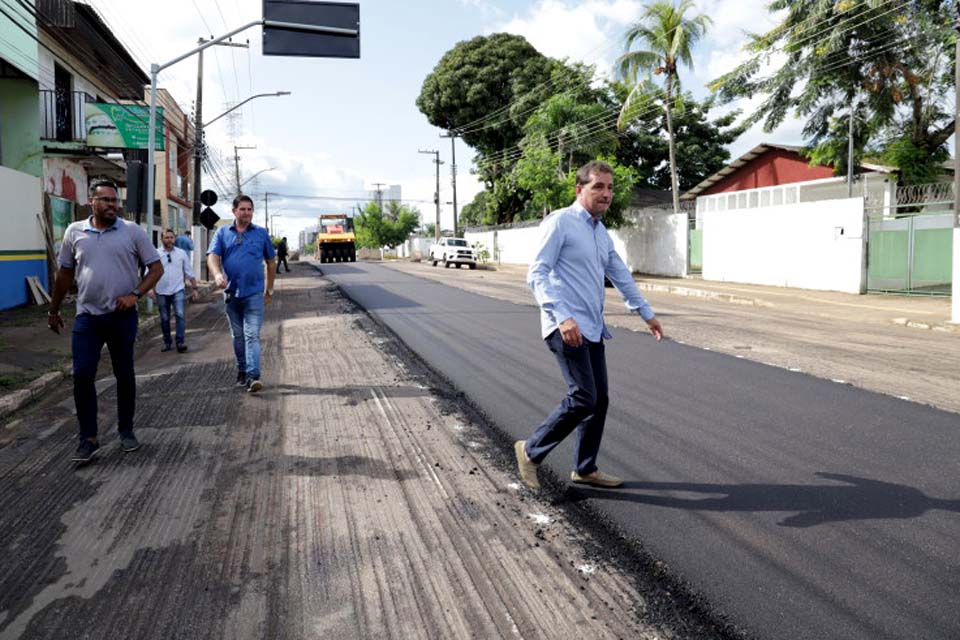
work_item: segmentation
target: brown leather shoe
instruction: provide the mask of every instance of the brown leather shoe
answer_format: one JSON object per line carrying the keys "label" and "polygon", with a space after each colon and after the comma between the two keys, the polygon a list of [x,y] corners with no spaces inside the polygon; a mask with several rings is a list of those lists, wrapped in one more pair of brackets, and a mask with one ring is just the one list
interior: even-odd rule
{"label": "brown leather shoe", "polygon": [[533,489],[539,489],[540,485],[537,474],[538,465],[530,460],[525,451],[525,441],[520,440],[515,442],[515,452],[520,476],[523,482],[529,487]]}
{"label": "brown leather shoe", "polygon": [[575,483],[584,484],[600,487],[610,488],[622,486],[623,482],[621,478],[607,474],[598,470],[592,473],[581,477],[576,471],[571,473],[571,481]]}

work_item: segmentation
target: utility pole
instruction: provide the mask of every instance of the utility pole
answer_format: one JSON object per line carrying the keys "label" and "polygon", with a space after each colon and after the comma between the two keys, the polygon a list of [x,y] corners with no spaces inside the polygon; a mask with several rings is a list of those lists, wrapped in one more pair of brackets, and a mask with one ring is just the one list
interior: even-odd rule
{"label": "utility pole", "polygon": [[[194,118],[195,130],[194,154],[193,214],[192,219],[193,225],[197,225],[199,213],[201,209],[200,196],[202,189],[202,161],[205,154],[202,111],[203,79],[203,53],[201,49],[198,53],[198,68],[197,93]],[[226,41],[215,43],[219,46],[228,46],[242,48],[249,48],[249,44],[235,43]],[[203,45],[208,41],[201,37],[198,41],[198,45]]]}
{"label": "utility pole", "polygon": [[433,161],[436,165],[436,190],[434,195],[434,199],[436,207],[436,218],[435,239],[438,243],[441,235],[440,210],[440,201],[439,192],[440,186],[439,177],[440,165],[444,163],[439,158],[439,150],[418,150],[418,153],[425,154],[431,154],[435,156]]}
{"label": "utility pole", "polygon": [[853,198],[854,155],[854,138],[856,110],[856,100],[854,99],[851,104],[849,118],[848,145],[848,159],[847,176],[848,198]]}
{"label": "utility pole", "polygon": [[239,159],[238,150],[253,150],[257,148],[256,146],[238,146],[234,145],[235,155],[235,165],[236,187],[236,194],[239,195],[241,194],[241,185],[239,165]]}
{"label": "utility pole", "polygon": [[455,146],[456,138],[460,136],[456,131],[450,130],[447,135],[441,134],[441,137],[449,137],[451,140],[451,153],[452,151],[451,168],[452,198],[453,214],[453,227],[454,237],[458,237],[458,218],[457,195],[457,168],[455,156]]}
{"label": "utility pole", "polygon": [[385,183],[373,183],[375,194],[376,192],[376,201],[381,214],[382,216],[383,212],[382,187],[385,186]]}

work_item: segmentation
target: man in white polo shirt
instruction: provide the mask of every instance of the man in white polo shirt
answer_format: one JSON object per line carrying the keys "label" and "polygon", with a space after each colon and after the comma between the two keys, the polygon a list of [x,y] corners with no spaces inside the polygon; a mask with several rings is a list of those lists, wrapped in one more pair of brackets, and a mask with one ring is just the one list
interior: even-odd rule
{"label": "man in white polo shirt", "polygon": [[[79,463],[90,462],[99,448],[97,394],[95,380],[102,347],[108,347],[116,383],[118,426],[123,452],[134,452],[141,447],[133,432],[136,395],[136,381],[134,367],[134,347],[138,326],[137,301],[157,283],[164,271],[158,253],[138,224],[119,218],[117,186],[105,181],[91,183],[90,198],[93,216],[73,223],[66,229],[58,259],[59,266],[48,314],[48,327],[57,333],[65,326],[59,311],[61,303],[75,280],[78,288],[76,316],[72,333],[74,395],[79,426],[79,444],[73,460]],[[148,269],[141,280],[142,265]]]}
{"label": "man in white polo shirt", "polygon": [[173,347],[170,326],[171,308],[175,317],[176,347],[178,354],[188,351],[185,341],[185,316],[184,312],[185,296],[185,285],[188,280],[191,286],[191,301],[196,302],[198,295],[196,280],[190,264],[189,257],[185,251],[175,246],[176,237],[172,229],[166,229],[161,236],[163,248],[161,252],[161,261],[165,272],[155,288],[164,345],[161,351],[170,351]]}

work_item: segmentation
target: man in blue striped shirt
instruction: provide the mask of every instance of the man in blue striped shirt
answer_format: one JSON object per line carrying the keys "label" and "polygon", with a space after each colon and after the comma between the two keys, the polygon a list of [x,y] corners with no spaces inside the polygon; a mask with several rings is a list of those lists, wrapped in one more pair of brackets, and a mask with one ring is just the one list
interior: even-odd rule
{"label": "man in blue striped shirt", "polygon": [[530,488],[539,488],[537,469],[540,463],[574,428],[578,429],[574,470],[571,475],[572,482],[604,487],[617,487],[623,480],[598,470],[597,461],[608,404],[608,391],[604,341],[612,337],[603,321],[604,277],[609,279],[625,299],[627,308],[640,314],[658,342],[662,337],[662,327],[636,285],[629,270],[617,253],[601,218],[613,200],[613,170],[606,162],[592,161],[578,170],[576,177],[576,200],[571,206],[552,212],[540,225],[542,233],[536,256],[528,271],[527,281],[541,309],[542,336],[557,360],[568,388],[566,397],[526,441],[516,441],[515,450],[521,478]]}

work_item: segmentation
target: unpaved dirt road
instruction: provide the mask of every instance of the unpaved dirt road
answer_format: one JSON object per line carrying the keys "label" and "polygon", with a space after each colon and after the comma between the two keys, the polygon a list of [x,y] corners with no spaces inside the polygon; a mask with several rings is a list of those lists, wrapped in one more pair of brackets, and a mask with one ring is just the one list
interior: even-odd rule
{"label": "unpaved dirt road", "polygon": [[188,324],[189,354],[159,353],[159,337],[147,338],[150,350],[138,360],[139,399],[136,429],[145,447],[137,453],[122,454],[113,431],[115,399],[108,376],[102,382],[100,459],[79,470],[70,465],[75,429],[69,385],[0,429],[0,638],[595,638],[706,638],[720,635],[711,622],[688,613],[692,605],[618,555],[604,552],[605,542],[571,523],[564,512],[518,487],[502,447],[450,391],[309,266],[297,264],[293,273],[278,280],[278,294],[263,326],[265,392],[252,396],[236,388],[228,331],[221,309],[213,303]]}

